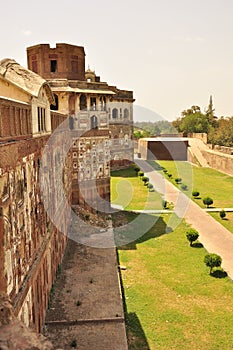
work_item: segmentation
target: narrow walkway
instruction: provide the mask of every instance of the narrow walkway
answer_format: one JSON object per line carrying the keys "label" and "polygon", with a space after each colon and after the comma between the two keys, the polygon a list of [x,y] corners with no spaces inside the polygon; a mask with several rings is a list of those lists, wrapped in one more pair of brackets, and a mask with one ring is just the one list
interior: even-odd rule
{"label": "narrow walkway", "polygon": [[45,333],[54,346],[65,350],[69,350],[75,348],[82,350],[128,350],[126,335],[124,314],[118,272],[118,264],[115,249],[94,248],[79,244],[74,241],[69,239],[61,268],[61,273],[58,277],[51,298],[51,305],[47,313],[45,325]]}
{"label": "narrow walkway", "polygon": [[140,167],[149,178],[151,183],[155,186],[156,190],[164,196],[167,201],[175,203],[174,211],[179,218],[183,218],[199,232],[199,240],[210,253],[216,253],[220,255],[223,261],[222,266],[232,280],[233,278],[233,234],[224,227],[183,193],[150,166],[146,161],[139,159],[135,159],[136,164]]}

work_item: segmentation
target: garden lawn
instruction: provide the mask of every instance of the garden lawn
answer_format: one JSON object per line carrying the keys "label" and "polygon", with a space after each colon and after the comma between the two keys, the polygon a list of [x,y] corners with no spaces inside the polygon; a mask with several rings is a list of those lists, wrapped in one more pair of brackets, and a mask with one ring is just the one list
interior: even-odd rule
{"label": "garden lawn", "polygon": [[162,209],[162,200],[160,196],[157,192],[149,192],[148,188],[144,184],[142,180],[137,176],[132,166],[130,168],[112,172],[111,175],[111,203],[122,206],[125,210],[141,210]]}
{"label": "garden lawn", "polygon": [[[233,207],[233,177],[222,173],[210,168],[205,168],[199,167],[192,165],[188,162],[176,161],[160,161],[156,163],[159,163],[163,168],[164,166],[173,177],[169,179],[167,175],[163,175],[175,185],[175,178],[180,177],[182,178],[182,183],[186,184],[192,193],[192,190],[196,190],[200,192],[200,198],[193,200],[202,207],[205,207],[202,201],[204,197],[208,196],[212,198],[214,202],[212,207],[224,208],[225,207]],[[152,166],[156,162],[149,162]],[[180,188],[180,185],[176,186]],[[162,171],[159,172],[163,173]]]}
{"label": "garden lawn", "polygon": [[[122,271],[122,276],[126,305],[126,313],[127,331],[130,350],[140,349],[151,350],[183,349],[188,350],[199,349],[212,350],[233,348],[233,282],[227,278],[215,278],[209,275],[209,270],[205,265],[203,261],[206,252],[204,248],[191,248],[186,238],[185,234],[188,227],[183,221],[174,232],[166,234],[166,225],[169,215],[160,218],[151,230],[139,240],[127,246],[118,249],[120,265],[125,265],[127,269]],[[125,212],[124,216],[130,215]],[[144,219],[147,220],[147,214]]]}
{"label": "garden lawn", "polygon": [[211,214],[211,216],[226,228],[231,232],[233,233],[233,212],[226,212],[226,217],[223,219],[220,218],[219,213],[208,213]]}

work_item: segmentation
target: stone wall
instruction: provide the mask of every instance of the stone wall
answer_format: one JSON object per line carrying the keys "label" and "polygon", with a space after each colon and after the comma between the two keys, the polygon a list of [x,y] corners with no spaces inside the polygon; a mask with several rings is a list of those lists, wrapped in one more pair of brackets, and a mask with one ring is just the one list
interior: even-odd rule
{"label": "stone wall", "polygon": [[220,154],[213,151],[202,151],[203,156],[205,157],[210,167],[222,172],[229,174],[233,176],[233,156],[225,154]]}
{"label": "stone wall", "polygon": [[188,132],[187,137],[200,139],[201,140],[206,144],[207,144],[207,134],[205,133],[189,133]]}
{"label": "stone wall", "polygon": [[[51,222],[43,203],[40,191],[39,173],[41,166],[41,159],[44,148],[48,140],[47,135],[35,138],[28,134],[28,129],[24,132],[25,126],[21,123],[28,120],[26,116],[31,116],[31,109],[29,105],[20,104],[10,100],[0,100],[0,106],[5,112],[0,114],[1,122],[5,126],[1,129],[0,148],[0,256],[0,290],[6,293],[12,299],[15,315],[27,325],[33,327],[36,331],[41,332],[49,300],[50,289],[56,276],[57,268],[61,262],[66,244],[66,234],[61,233]],[[61,204],[59,208],[59,216],[63,226],[63,232],[66,232],[69,225],[69,217],[58,197],[54,195],[56,188],[56,193],[65,193],[68,202],[71,203],[71,191],[72,175],[70,171],[72,167],[71,156],[67,156],[63,172],[64,186],[57,188],[56,178],[50,177],[48,190],[52,208],[56,202]],[[58,165],[52,149],[48,154],[48,165],[56,170]],[[63,150],[65,137],[62,133],[58,137],[56,155]],[[11,118],[12,112],[21,111],[27,110],[24,119],[19,119]],[[64,120],[64,115],[53,114],[53,128]]]}

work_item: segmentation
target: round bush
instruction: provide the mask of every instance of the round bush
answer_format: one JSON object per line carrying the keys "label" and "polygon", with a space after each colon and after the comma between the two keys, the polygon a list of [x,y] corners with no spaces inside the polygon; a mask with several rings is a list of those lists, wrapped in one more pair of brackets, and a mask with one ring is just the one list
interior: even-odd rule
{"label": "round bush", "polygon": [[193,191],[192,194],[193,197],[197,197],[201,194],[197,191]]}
{"label": "round bush", "polygon": [[186,232],[186,236],[189,242],[190,242],[190,246],[192,246],[193,242],[197,240],[199,236],[199,234],[196,230],[191,228],[192,229],[190,229]]}
{"label": "round bush", "polygon": [[222,219],[226,217],[226,214],[225,210],[222,209],[219,213],[219,214]]}
{"label": "round bush", "polygon": [[203,204],[207,206],[207,208],[211,205],[213,204],[213,199],[209,197],[205,197],[203,200]]}

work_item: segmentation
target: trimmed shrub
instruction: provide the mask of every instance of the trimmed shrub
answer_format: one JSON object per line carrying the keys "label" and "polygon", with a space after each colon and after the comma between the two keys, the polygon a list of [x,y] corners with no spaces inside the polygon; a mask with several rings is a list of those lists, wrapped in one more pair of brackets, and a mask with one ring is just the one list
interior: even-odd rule
{"label": "trimmed shrub", "polygon": [[200,193],[198,191],[194,191],[193,190],[192,195],[194,198],[199,197]]}
{"label": "trimmed shrub", "polygon": [[204,258],[204,262],[206,265],[206,266],[210,268],[210,275],[212,272],[214,267],[220,267],[222,262],[222,258],[218,255],[213,253],[211,254],[207,254]]}
{"label": "trimmed shrub", "polygon": [[147,186],[150,192],[153,192],[154,190],[153,185],[150,183],[149,182]]}
{"label": "trimmed shrub", "polygon": [[203,204],[207,206],[207,208],[211,205],[213,204],[213,199],[209,197],[205,197],[203,200]]}
{"label": "trimmed shrub", "polygon": [[222,219],[226,217],[226,214],[225,210],[222,209],[219,213],[219,214]]}
{"label": "trimmed shrub", "polygon": [[139,170],[138,175],[141,179],[144,175],[144,172],[140,171]]}
{"label": "trimmed shrub", "polygon": [[197,240],[199,236],[199,234],[196,230],[191,228],[192,229],[190,229],[186,232],[186,236],[189,242],[190,242],[190,246],[192,246],[193,242]]}
{"label": "trimmed shrub", "polygon": [[144,177],[143,175],[142,180],[144,183],[149,182],[149,178],[145,176]]}

